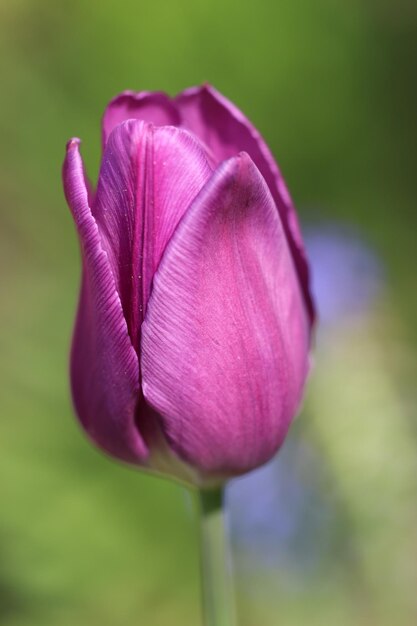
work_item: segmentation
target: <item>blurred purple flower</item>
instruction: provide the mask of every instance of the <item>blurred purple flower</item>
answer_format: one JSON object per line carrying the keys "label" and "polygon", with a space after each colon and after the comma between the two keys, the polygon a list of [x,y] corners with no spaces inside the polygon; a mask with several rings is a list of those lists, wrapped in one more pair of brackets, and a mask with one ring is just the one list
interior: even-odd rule
{"label": "blurred purple flower", "polygon": [[308,355],[313,309],[308,286],[308,272],[296,214],[278,167],[259,133],[234,105],[209,86],[188,89],[172,100],[163,93],[123,93],[109,104],[103,119],[103,156],[96,193],[89,191],[76,138],[68,143],[64,172],[65,193],[79,233],[83,262],[82,286],[71,359],[72,391],[77,414],[92,440],[109,453],[125,461],[200,484],[214,483],[252,469],[268,460],[280,446],[299,405],[308,367]]}
{"label": "blurred purple flower", "polygon": [[322,492],[322,481],[327,479],[326,473],[319,455],[312,443],[293,433],[288,438],[279,455],[269,463],[248,475],[230,483],[227,492],[227,505],[229,510],[232,535],[238,552],[243,558],[243,570],[246,558],[251,572],[255,560],[258,567],[275,570],[282,569],[288,578],[293,573],[301,583],[302,575],[310,575],[317,563],[328,550],[326,543],[333,543],[333,539],[330,535],[335,514],[333,509],[332,494]]}
{"label": "blurred purple flower", "polygon": [[312,275],[312,290],[319,312],[320,320],[324,322],[338,322],[349,316],[362,313],[371,305],[380,289],[381,283],[381,268],[379,260],[373,252],[356,233],[350,230],[334,224],[327,223],[309,229],[306,233],[306,245],[313,270]]}

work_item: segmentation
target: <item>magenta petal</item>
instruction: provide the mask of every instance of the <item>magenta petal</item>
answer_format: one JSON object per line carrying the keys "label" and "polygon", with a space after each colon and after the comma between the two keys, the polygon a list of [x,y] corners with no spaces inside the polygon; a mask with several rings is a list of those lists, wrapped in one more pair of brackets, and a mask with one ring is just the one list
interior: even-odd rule
{"label": "magenta petal", "polygon": [[196,134],[207,146],[217,159],[218,163],[243,151],[248,153],[266,181],[277,205],[303,289],[303,293],[310,316],[310,320],[314,320],[314,308],[309,289],[309,272],[297,215],[285,183],[275,160],[263,138],[254,126],[236,106],[211,86],[206,85],[187,89],[175,99],[181,115],[181,126]]}
{"label": "magenta petal", "polygon": [[169,243],[154,279],[153,288],[142,330],[141,359],[143,393],[148,403],[160,413],[165,434],[176,452],[185,460],[205,471],[235,473],[246,471],[269,459],[279,447],[298,408],[307,371],[309,328],[304,302],[280,218],[265,181],[246,153],[222,163],[188,210]]}
{"label": "magenta petal", "polygon": [[104,147],[110,134],[115,127],[121,123],[130,119],[139,119],[157,126],[163,126],[168,125],[179,126],[179,115],[175,105],[165,93],[161,92],[141,92],[137,93],[130,91],[125,91],[112,100],[107,107],[104,114],[102,124],[102,131],[103,145]]}
{"label": "magenta petal", "polygon": [[158,127],[136,120],[129,120],[116,127],[108,139],[104,153],[93,211],[113,272],[132,343],[135,349],[139,351],[140,327],[145,313],[153,276],[167,244],[184,213],[212,173],[207,157],[198,140],[186,131],[172,127]]}
{"label": "magenta petal", "polygon": [[83,262],[83,272],[82,287],[74,336],[71,360],[71,379],[74,402],[79,417],[84,427],[94,441],[110,453],[126,461],[137,463],[146,460],[148,451],[135,425],[135,410],[140,391],[138,361],[136,353],[130,341],[111,267],[106,253],[103,249],[98,227],[88,204],[88,195],[81,157],[79,153],[79,140],[74,139],[68,143],[63,172],[65,194],[73,215],[81,243]]}

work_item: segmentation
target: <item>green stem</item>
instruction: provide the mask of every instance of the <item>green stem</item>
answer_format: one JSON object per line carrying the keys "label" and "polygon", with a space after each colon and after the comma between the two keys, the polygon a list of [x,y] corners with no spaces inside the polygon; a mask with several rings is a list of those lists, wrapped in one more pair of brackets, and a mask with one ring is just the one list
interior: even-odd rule
{"label": "green stem", "polygon": [[236,626],[231,561],[227,539],[225,534],[223,502],[223,490],[199,490],[201,566],[204,626]]}

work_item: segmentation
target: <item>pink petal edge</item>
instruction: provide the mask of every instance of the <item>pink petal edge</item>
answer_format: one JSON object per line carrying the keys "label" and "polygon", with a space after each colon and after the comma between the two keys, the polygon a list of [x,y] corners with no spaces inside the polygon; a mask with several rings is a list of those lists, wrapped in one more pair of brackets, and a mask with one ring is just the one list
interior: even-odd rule
{"label": "pink petal edge", "polygon": [[136,119],[151,123],[157,126],[180,126],[179,114],[175,105],[169,96],[163,92],[151,92],[147,91],[139,92],[134,92],[130,90],[126,90],[121,93],[111,100],[105,110],[102,120],[102,144],[104,148],[111,133],[117,125],[130,119]]}

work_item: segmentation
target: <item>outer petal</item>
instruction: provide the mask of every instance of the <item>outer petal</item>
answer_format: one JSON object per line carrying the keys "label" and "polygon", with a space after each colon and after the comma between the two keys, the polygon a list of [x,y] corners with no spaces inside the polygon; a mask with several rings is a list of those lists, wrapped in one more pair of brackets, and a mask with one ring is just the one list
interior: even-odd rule
{"label": "outer petal", "polygon": [[185,460],[205,471],[236,474],[252,468],[270,458],[281,444],[299,404],[306,374],[309,337],[307,314],[282,225],[273,200],[264,180],[248,155],[243,154],[221,164],[183,218],[169,244],[154,279],[153,289],[142,331],[142,385],[145,398],[161,415],[164,432],[178,454]]}
{"label": "outer petal", "polygon": [[241,151],[246,151],[251,157],[266,181],[277,205],[301,282],[306,303],[312,322],[314,318],[314,307],[309,288],[309,271],[296,212],[285,183],[274,158],[260,133],[235,105],[209,85],[187,89],[175,99],[181,115],[182,126],[196,134],[214,154],[218,162],[235,155]]}
{"label": "outer petal", "polygon": [[141,462],[147,457],[147,449],[134,423],[135,408],[140,390],[138,360],[128,335],[127,328],[109,260],[103,248],[97,225],[88,203],[88,195],[79,148],[79,140],[74,139],[68,143],[63,172],[65,194],[76,224],[81,244],[83,263],[83,280],[71,358],[71,379],[74,402],[80,420],[92,439],[110,453],[126,461]]}
{"label": "outer petal", "polygon": [[93,212],[99,228],[104,248],[108,255],[116,282],[129,332],[134,348],[139,351],[140,328],[146,309],[153,277],[165,247],[185,211],[211,175],[212,171],[204,151],[198,141],[190,134],[174,127],[158,127],[136,120],[130,120],[116,127],[108,139],[103,157]]}
{"label": "outer petal", "polygon": [[104,114],[102,124],[102,138],[104,147],[113,129],[121,123],[130,119],[139,119],[157,126],[171,125],[176,126],[180,125],[179,115],[176,106],[164,92],[144,92],[136,93],[132,91],[124,91],[111,101],[107,107]]}

